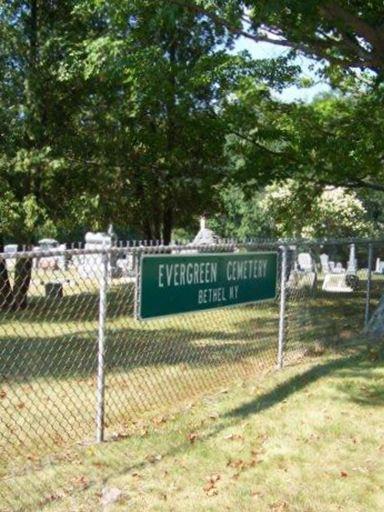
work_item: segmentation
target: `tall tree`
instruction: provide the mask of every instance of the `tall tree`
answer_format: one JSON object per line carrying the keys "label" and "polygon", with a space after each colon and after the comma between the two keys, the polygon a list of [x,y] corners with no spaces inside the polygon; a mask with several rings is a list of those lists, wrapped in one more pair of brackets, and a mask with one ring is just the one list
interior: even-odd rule
{"label": "tall tree", "polygon": [[[229,55],[225,48],[232,43],[225,31],[200,14],[192,13],[172,4],[165,4],[152,0],[141,0],[133,2],[110,2],[108,8],[110,27],[109,41],[101,40],[90,47],[88,60],[92,65],[89,73],[96,78],[105,77],[106,82],[89,114],[89,122],[100,134],[96,155],[99,162],[106,154],[111,167],[110,184],[100,192],[100,203],[106,205],[109,216],[119,223],[129,222],[148,239],[157,238],[169,243],[173,226],[188,224],[198,212],[209,211],[215,203],[214,187],[224,176],[226,158],[224,152],[226,128],[221,115],[223,104],[240,75],[249,71],[251,60]],[[114,202],[120,204],[118,209],[114,206]]]}
{"label": "tall tree", "polygon": [[381,0],[359,1],[341,0],[224,0],[217,1],[205,0],[195,0],[191,2],[184,0],[169,0],[187,9],[203,13],[217,24],[226,28],[230,33],[243,36],[258,42],[268,42],[272,44],[287,47],[317,59],[326,61],[345,68],[369,69],[381,76],[384,70],[384,35],[383,31],[384,15],[384,7]]}
{"label": "tall tree", "polygon": [[[68,164],[68,157],[76,146],[73,118],[77,108],[89,86],[79,79],[64,84],[61,77],[65,62],[70,56],[71,50],[83,40],[85,34],[100,29],[73,14],[73,2],[64,0],[45,2],[38,0],[19,0],[14,2],[3,2],[0,11],[0,60],[1,82],[0,109],[0,181],[3,193],[0,202],[1,227],[0,242],[1,247],[5,238],[10,237],[30,247],[45,227],[51,229],[69,211],[65,210],[67,198],[79,194],[79,181],[76,177],[76,169]],[[10,285],[4,262],[0,262],[0,288],[2,295],[0,305],[19,309],[25,307],[32,265],[31,259],[23,258],[18,261],[13,288]]]}

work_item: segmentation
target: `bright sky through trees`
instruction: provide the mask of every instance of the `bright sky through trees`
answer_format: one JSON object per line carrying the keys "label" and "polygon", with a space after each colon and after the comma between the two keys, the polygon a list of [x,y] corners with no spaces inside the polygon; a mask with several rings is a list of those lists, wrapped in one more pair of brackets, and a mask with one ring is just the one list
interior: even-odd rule
{"label": "bright sky through trees", "polygon": [[[297,58],[297,63],[303,68],[303,76],[313,79],[315,81],[315,85],[307,88],[299,88],[296,86],[292,86],[285,89],[281,94],[277,93],[278,96],[284,101],[290,102],[298,100],[309,102],[318,94],[324,92],[329,91],[329,87],[324,81],[320,81],[320,77],[316,76],[315,71],[310,69],[312,65],[317,65],[316,62],[303,56]],[[249,39],[242,37],[236,42],[236,51],[240,51],[247,50],[255,59],[266,58],[274,58],[285,55],[289,52],[289,49],[262,42],[257,43]]]}

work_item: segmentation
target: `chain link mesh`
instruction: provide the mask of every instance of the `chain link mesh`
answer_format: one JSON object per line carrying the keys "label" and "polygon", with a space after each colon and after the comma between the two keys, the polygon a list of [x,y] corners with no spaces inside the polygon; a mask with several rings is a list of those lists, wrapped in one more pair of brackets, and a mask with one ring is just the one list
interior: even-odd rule
{"label": "chain link mesh", "polygon": [[[35,510],[39,508],[30,498],[31,494],[45,496],[50,493],[57,473],[66,471],[66,457],[73,459],[73,447],[81,462],[81,448],[95,442],[98,399],[98,345],[100,334],[100,293],[104,267],[107,272],[104,369],[104,436],[107,441],[125,437],[129,425],[147,414],[156,415],[179,408],[193,399],[272,369],[277,365],[281,277],[281,250],[276,243],[239,245],[227,244],[210,247],[173,246],[123,247],[106,250],[80,250],[25,252],[0,256],[0,510]],[[134,314],[137,297],[136,279],[141,255],[147,253],[228,252],[278,250],[278,293],[274,301],[144,321],[137,321]],[[286,295],[284,361],[289,363],[309,352],[352,339],[363,329],[365,316],[368,272],[369,243],[355,243],[356,268],[349,278],[341,270],[336,279],[345,281],[340,290],[335,290],[327,271],[322,263],[325,253],[334,264],[343,264],[345,270],[351,249],[347,243],[321,244],[299,242],[287,246],[287,280],[284,284]],[[377,258],[384,259],[384,243],[372,244],[373,271],[371,282],[370,313],[376,307],[384,288],[384,281]]]}

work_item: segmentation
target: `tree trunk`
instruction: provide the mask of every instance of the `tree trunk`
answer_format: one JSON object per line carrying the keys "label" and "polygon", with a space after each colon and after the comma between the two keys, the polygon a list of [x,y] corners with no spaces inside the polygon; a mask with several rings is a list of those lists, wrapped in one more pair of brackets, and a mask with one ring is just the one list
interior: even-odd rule
{"label": "tree trunk", "polygon": [[27,296],[30,284],[32,271],[32,265],[33,261],[32,258],[21,257],[17,260],[15,268],[15,275],[13,291],[13,310],[21,310],[27,308]]}
{"label": "tree trunk", "polygon": [[150,221],[147,214],[145,216],[142,223],[143,227],[142,231],[144,238],[144,240],[152,240],[152,229]]}
{"label": "tree trunk", "polygon": [[173,224],[173,210],[171,206],[167,206],[164,211],[163,218],[163,237],[164,243],[165,245],[169,245],[171,241],[172,232]]}
{"label": "tree trunk", "polygon": [[153,231],[154,239],[156,240],[160,240],[161,238],[161,215],[159,198],[157,197],[156,196],[155,201],[153,208],[154,215],[153,222]]}

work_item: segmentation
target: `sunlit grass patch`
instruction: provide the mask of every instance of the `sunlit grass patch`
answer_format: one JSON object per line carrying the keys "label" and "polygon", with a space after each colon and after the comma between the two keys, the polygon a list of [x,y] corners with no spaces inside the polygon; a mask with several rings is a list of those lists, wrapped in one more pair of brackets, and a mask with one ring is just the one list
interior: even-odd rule
{"label": "sunlit grass patch", "polygon": [[130,425],[125,438],[99,446],[79,447],[71,449],[50,474],[49,468],[38,469],[12,482],[12,486],[26,488],[29,482],[32,494],[18,502],[22,510],[36,510],[36,502],[44,510],[55,512],[101,510],[102,499],[110,488],[119,490],[118,498],[109,504],[109,511],[139,510],[167,511],[171,510],[202,511],[208,510],[313,511],[341,511],[375,512],[383,508],[384,462],[383,426],[384,410],[374,402],[355,400],[360,391],[377,394],[379,383],[384,387],[384,367],[368,360],[356,347],[343,356],[324,356],[260,380],[236,386],[185,405],[179,412],[155,416],[148,415]]}

